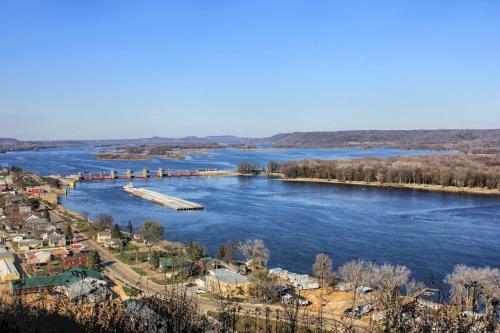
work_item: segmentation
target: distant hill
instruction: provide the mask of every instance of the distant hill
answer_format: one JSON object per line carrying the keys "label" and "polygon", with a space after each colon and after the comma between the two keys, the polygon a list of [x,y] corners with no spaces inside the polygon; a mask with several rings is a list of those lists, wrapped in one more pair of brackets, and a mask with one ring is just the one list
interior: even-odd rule
{"label": "distant hill", "polygon": [[500,129],[444,129],[440,130],[367,130],[316,132],[302,132],[284,133],[265,138],[244,138],[228,135],[200,137],[196,136],[189,136],[178,138],[156,137],[129,139],[85,140],[23,141],[11,138],[0,138],[0,152],[19,150],[33,150],[46,148],[92,146],[138,146],[161,145],[222,145],[233,147],[263,143],[270,143],[277,147],[326,148],[391,148],[412,149],[457,150],[472,153],[500,154]]}
{"label": "distant hill", "polygon": [[229,146],[253,143],[261,139],[253,139],[241,138],[236,136],[226,135],[221,136],[211,136],[205,137],[189,136],[178,138],[156,137],[131,139],[115,139],[93,140],[62,140],[24,141],[8,138],[0,138],[0,153],[4,153],[10,151],[33,150],[49,148],[68,147],[99,146],[139,146],[162,145],[215,145],[221,144]]}
{"label": "distant hill", "polygon": [[19,140],[12,138],[0,138],[0,146],[3,145],[7,145],[18,144],[19,142]]}
{"label": "distant hill", "polygon": [[500,129],[444,129],[440,130],[369,130],[347,131],[321,132],[299,132],[278,134],[267,138],[267,141],[278,147],[328,148],[341,147],[384,148],[425,149],[432,149],[441,150],[456,149],[465,151],[482,150],[485,152],[499,151],[500,143]]}

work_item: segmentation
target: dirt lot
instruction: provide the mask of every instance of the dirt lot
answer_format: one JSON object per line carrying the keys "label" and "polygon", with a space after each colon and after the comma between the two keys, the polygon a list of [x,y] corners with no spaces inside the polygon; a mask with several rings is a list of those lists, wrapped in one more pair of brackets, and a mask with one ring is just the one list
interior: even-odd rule
{"label": "dirt lot", "polygon": [[[318,289],[300,291],[302,292],[300,294],[311,302],[310,308],[317,312],[321,304],[320,300],[323,299],[323,305],[324,303],[323,311],[327,313],[333,314],[339,316],[343,316],[345,309],[352,307],[352,292],[345,292],[332,288],[322,288]],[[356,305],[370,303],[368,299],[365,296],[359,295],[356,300]]]}

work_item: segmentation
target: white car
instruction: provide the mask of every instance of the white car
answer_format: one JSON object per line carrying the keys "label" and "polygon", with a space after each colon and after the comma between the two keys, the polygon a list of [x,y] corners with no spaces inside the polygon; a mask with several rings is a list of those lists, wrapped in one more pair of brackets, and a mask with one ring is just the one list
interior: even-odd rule
{"label": "white car", "polygon": [[196,290],[196,294],[204,294],[208,292],[204,289],[200,288],[199,288]]}

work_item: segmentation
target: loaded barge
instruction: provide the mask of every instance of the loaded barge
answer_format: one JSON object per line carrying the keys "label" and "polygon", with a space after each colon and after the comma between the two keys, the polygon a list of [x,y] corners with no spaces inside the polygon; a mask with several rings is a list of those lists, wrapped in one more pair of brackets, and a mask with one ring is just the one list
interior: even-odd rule
{"label": "loaded barge", "polygon": [[150,201],[157,204],[168,207],[168,208],[179,211],[198,210],[203,210],[205,206],[178,198],[172,197],[156,192],[147,189],[141,188],[135,188],[131,183],[124,186],[123,185],[123,189],[128,193],[133,195]]}

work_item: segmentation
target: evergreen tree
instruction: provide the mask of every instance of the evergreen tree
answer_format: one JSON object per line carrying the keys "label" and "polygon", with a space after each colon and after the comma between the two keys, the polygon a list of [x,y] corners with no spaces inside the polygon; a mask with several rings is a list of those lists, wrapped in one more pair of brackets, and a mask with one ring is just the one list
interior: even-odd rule
{"label": "evergreen tree", "polygon": [[119,238],[121,237],[121,233],[120,226],[117,224],[115,224],[111,231],[111,236],[114,238]]}
{"label": "evergreen tree", "polygon": [[133,231],[133,226],[131,221],[129,219],[127,226],[127,230],[131,235],[132,237]]}
{"label": "evergreen tree", "polygon": [[73,236],[73,234],[72,229],[70,224],[68,222],[65,232],[65,236],[66,242],[67,244],[72,242]]}
{"label": "evergreen tree", "polygon": [[152,251],[151,256],[150,254],[150,259],[149,261],[152,266],[156,269],[159,267],[159,259],[160,261],[159,253],[156,251]]}
{"label": "evergreen tree", "polygon": [[91,251],[88,256],[88,267],[91,269],[99,271],[101,268],[101,260],[100,256],[98,252],[94,250],[95,251]]}

